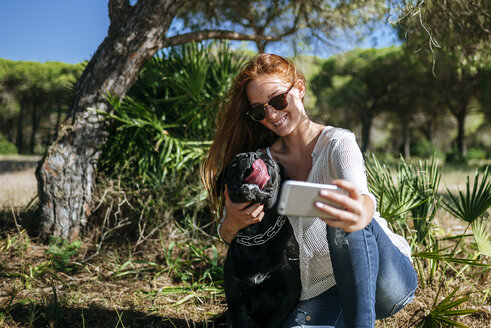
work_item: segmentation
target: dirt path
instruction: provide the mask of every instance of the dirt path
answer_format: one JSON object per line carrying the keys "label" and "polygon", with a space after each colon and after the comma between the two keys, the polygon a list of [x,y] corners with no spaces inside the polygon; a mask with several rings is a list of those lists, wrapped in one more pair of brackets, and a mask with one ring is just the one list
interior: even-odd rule
{"label": "dirt path", "polygon": [[34,156],[0,156],[0,209],[13,207],[16,208],[24,207],[37,195],[37,184],[35,176],[35,166],[39,158]]}
{"label": "dirt path", "polygon": [[0,208],[11,207],[17,208],[26,206],[31,200],[31,199],[37,195],[37,184],[33,168],[26,170],[4,174],[0,174]]}
{"label": "dirt path", "polygon": [[[10,156],[0,155],[0,209],[7,207],[8,208],[15,207],[17,208],[26,206],[37,193],[37,184],[34,172],[36,165],[40,158],[37,156]],[[470,174],[471,182],[473,181],[475,170],[443,170],[443,173],[439,191],[442,193],[447,193],[447,187],[453,192],[457,193],[459,189],[464,190],[465,186],[465,176]]]}

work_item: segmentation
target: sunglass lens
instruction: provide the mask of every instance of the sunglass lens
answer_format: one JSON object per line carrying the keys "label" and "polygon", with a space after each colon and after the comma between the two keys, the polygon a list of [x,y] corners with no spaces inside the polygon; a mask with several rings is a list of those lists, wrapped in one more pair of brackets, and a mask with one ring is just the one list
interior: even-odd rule
{"label": "sunglass lens", "polygon": [[258,121],[263,120],[266,116],[264,105],[258,105],[260,106],[255,106],[250,109],[249,114],[254,120]]}
{"label": "sunglass lens", "polygon": [[282,110],[286,108],[288,104],[286,98],[286,94],[282,94],[272,98],[269,102],[269,105],[273,107],[277,110]]}

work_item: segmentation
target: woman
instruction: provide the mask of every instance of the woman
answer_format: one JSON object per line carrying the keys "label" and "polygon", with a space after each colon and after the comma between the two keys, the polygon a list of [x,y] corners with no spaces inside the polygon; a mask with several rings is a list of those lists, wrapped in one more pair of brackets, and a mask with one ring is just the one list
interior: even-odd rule
{"label": "woman", "polygon": [[303,99],[306,92],[305,78],[298,72],[290,61],[277,55],[262,54],[253,58],[242,70],[231,87],[228,103],[219,121],[217,132],[204,166],[206,174],[205,178],[214,208],[224,215],[218,228],[218,233],[226,243],[230,243],[240,229],[260,221],[264,217],[263,206],[258,204],[230,202],[226,186],[217,185],[217,175],[237,153],[261,149],[282,165],[291,179],[305,181],[334,184],[346,190],[348,195],[320,192],[324,199],[338,203],[344,209],[338,209],[321,202],[314,205],[334,219],[288,217],[300,247],[300,259],[302,290],[300,301],[282,327],[374,327],[376,318],[384,318],[394,314],[412,300],[417,286],[417,277],[410,261],[410,248],[405,240],[388,229],[386,221],[377,215],[375,198],[368,191],[363,158],[353,134],[346,130],[318,124],[308,118],[303,105]]}

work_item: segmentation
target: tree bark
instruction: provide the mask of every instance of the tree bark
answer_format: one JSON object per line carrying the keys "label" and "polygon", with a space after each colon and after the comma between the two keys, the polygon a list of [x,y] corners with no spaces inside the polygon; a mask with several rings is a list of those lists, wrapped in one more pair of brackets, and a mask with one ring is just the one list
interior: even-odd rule
{"label": "tree bark", "polygon": [[128,0],[109,0],[109,14],[111,21],[108,34],[88,64],[77,84],[75,91],[75,99],[70,115],[60,126],[57,139],[47,150],[35,171],[38,182],[39,205],[37,226],[39,235],[44,240],[53,235],[70,240],[77,238],[91,213],[91,202],[97,161],[100,155],[100,147],[106,139],[105,125],[103,116],[90,108],[108,112],[109,108],[105,98],[109,93],[122,98],[135,81],[139,72],[145,61],[154,55],[162,47],[166,33],[178,8],[185,0],[140,0],[133,7]]}
{"label": "tree bark", "polygon": [[257,39],[256,44],[258,51],[258,53],[265,53],[265,51],[267,43],[265,40],[258,40]]}
{"label": "tree bark", "polygon": [[[403,125],[403,145],[404,157],[406,160],[410,158],[410,130],[408,125],[407,123]],[[408,122],[410,121],[405,121]]]}
{"label": "tree bark", "polygon": [[32,105],[31,119],[31,123],[32,127],[30,142],[30,154],[34,154],[35,152],[36,135],[38,130],[39,125],[39,121],[37,113],[38,113],[38,106],[35,102],[35,99]]}
{"label": "tree bark", "polygon": [[373,116],[370,109],[366,109],[366,113],[365,111],[361,116],[362,129],[361,132],[361,152],[366,153],[368,149]]}
{"label": "tree bark", "polygon": [[465,140],[465,120],[467,115],[468,109],[468,105],[470,101],[470,96],[468,96],[463,94],[457,104],[453,105],[451,103],[447,103],[449,108],[451,112],[454,116],[457,122],[457,147],[459,154],[462,158],[466,156],[467,150]]}
{"label": "tree bark", "polygon": [[457,147],[459,151],[459,153],[463,158],[467,155],[467,150],[465,140],[465,122],[467,107],[467,105],[462,105],[466,107],[464,107],[459,111],[459,115],[456,115],[457,122],[458,128],[457,143]]}
{"label": "tree bark", "polygon": [[[53,130],[54,136],[54,138],[57,138],[58,134],[58,131],[61,124],[61,120],[62,112],[63,110],[61,106],[58,106],[57,109],[56,121],[55,125],[55,129]],[[55,140],[54,139],[50,137],[49,141],[51,145],[51,143]],[[51,137],[51,132],[50,135]]]}
{"label": "tree bark", "polygon": [[223,30],[204,30],[202,31],[196,31],[188,33],[182,34],[167,38],[164,42],[163,47],[169,47],[186,43],[193,41],[197,42],[209,39],[220,39],[237,40],[252,41],[256,41],[256,43],[260,41],[265,43],[271,41],[279,41],[280,39],[275,37],[252,34],[236,33],[238,32]]}
{"label": "tree bark", "polygon": [[20,112],[17,119],[17,128],[16,143],[16,147],[19,153],[23,153],[24,136],[23,138],[24,119],[25,107],[26,106],[25,102],[20,102]]}

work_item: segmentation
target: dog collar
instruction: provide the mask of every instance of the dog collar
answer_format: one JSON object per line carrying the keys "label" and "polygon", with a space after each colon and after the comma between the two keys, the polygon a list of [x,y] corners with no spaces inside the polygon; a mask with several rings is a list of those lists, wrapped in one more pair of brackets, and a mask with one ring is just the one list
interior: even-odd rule
{"label": "dog collar", "polygon": [[264,233],[252,236],[245,235],[238,233],[235,238],[235,241],[240,244],[246,246],[256,246],[261,245],[265,243],[275,236],[280,230],[286,220],[286,216],[279,216],[276,221],[274,225],[270,226]]}

